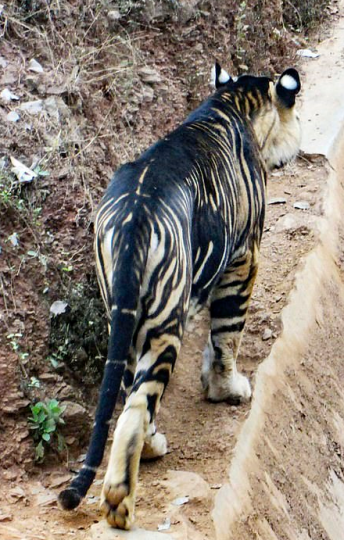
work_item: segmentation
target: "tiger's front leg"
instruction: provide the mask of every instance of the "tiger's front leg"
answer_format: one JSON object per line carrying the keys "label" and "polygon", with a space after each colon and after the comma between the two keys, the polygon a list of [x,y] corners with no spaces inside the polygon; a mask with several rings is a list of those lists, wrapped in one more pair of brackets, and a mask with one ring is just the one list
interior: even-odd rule
{"label": "tiger's front leg", "polygon": [[203,356],[202,383],[207,399],[215,402],[228,400],[236,404],[247,401],[251,398],[251,389],[248,379],[237,371],[236,362],[247,314],[248,307],[258,267],[258,249],[255,244],[254,249],[235,261],[225,272],[213,293],[210,306],[211,322],[211,333],[208,344]]}
{"label": "tiger's front leg", "polygon": [[132,388],[124,409],[117,422],[108,468],[105,476],[101,499],[101,508],[111,526],[123,529],[130,529],[134,518],[135,494],[138,477],[139,465],[142,452],[144,458],[155,458],[165,454],[167,450],[166,440],[164,435],[157,433],[155,428],[154,419],[159,409],[160,401],[174,366],[181,344],[180,337],[176,335],[166,334],[152,340],[151,347],[138,361]]}

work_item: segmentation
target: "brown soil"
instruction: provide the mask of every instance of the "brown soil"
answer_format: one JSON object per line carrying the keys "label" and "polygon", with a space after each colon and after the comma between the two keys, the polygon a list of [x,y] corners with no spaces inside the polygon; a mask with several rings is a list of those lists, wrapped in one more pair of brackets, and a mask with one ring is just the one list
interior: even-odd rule
{"label": "brown soil", "polygon": [[[96,390],[88,384],[85,392],[80,382],[84,377],[69,364],[56,371],[47,359],[51,352],[49,307],[54,300],[69,299],[78,283],[95,295],[92,247],[92,213],[113,170],[122,162],[130,159],[177,124],[206,94],[206,84],[211,58],[225,59],[234,37],[228,37],[228,26],[234,27],[224,11],[218,12],[217,33],[213,32],[214,13],[210,10],[183,24],[169,20],[163,28],[157,24],[118,27],[116,31],[122,38],[129,31],[130,40],[124,41],[113,50],[99,53],[100,41],[106,42],[110,30],[101,17],[83,13],[77,1],[68,3],[70,21],[79,21],[89,39],[82,42],[78,31],[67,40],[65,14],[41,24],[55,26],[49,52],[42,35],[37,37],[30,24],[23,42],[23,28],[17,11],[6,19],[7,33],[0,54],[8,63],[1,73],[1,84],[20,96],[20,103],[53,97],[57,100],[58,117],[45,112],[35,117],[24,111],[19,123],[9,123],[4,117],[16,104],[2,104],[0,111],[3,121],[0,129],[1,157],[13,156],[30,166],[36,155],[49,175],[13,191],[10,202],[2,207],[2,221],[0,263],[1,311],[0,358],[1,434],[0,539],[37,539],[88,538],[90,527],[100,519],[97,507],[104,467],[81,508],[71,514],[64,514],[56,507],[56,495],[80,463],[75,458],[85,450],[84,439],[68,434],[71,446],[68,463],[51,452],[43,466],[34,465],[34,445],[28,429],[29,404],[44,397],[72,400],[93,411]],[[250,409],[250,405],[239,407],[205,402],[201,393],[200,376],[201,359],[207,333],[207,313],[202,313],[191,325],[158,419],[159,428],[168,437],[169,453],[160,461],[142,464],[136,514],[137,525],[154,531],[168,516],[172,516],[169,533],[180,539],[215,538],[210,515],[214,496],[224,482],[238,433]],[[280,313],[286,303],[303,256],[314,246],[317,238],[317,223],[322,215],[322,194],[327,178],[326,162],[304,156],[286,170],[270,175],[268,199],[283,198],[284,202],[268,205],[259,272],[239,359],[239,368],[249,376],[254,389],[255,372],[281,331]],[[184,491],[177,494],[165,484],[171,479],[169,471],[191,471],[201,476],[210,487],[210,496],[190,497],[190,501],[173,513],[169,504],[174,497],[190,495]],[[247,63],[258,70],[279,71],[291,61],[286,54],[286,43],[281,43],[264,58]],[[92,52],[92,62],[77,76],[74,69],[78,64],[75,51],[82,53],[82,45]],[[107,76],[104,65],[114,65],[118,67],[130,55],[131,63],[120,76]],[[148,65],[161,77],[159,82],[146,84],[138,70]],[[38,75],[27,70],[28,62],[33,56],[41,62],[45,71]],[[222,62],[230,69],[240,65],[240,56],[233,55],[231,62]],[[293,204],[299,200],[309,203],[308,210],[295,209]],[[16,232],[20,244],[14,247],[8,239]],[[39,389],[29,384],[34,376],[40,381]],[[87,381],[94,376],[91,366]],[[29,360],[19,356],[28,352]],[[13,351],[13,338],[18,349]]]}

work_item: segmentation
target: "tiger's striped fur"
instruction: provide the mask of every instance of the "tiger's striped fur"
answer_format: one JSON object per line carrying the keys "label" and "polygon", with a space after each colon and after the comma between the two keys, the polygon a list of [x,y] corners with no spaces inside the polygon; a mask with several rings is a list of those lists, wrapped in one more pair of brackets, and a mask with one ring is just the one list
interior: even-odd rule
{"label": "tiger's striped fur", "polygon": [[109,464],[104,483],[101,506],[110,524],[128,530],[133,520],[135,492],[141,455],[155,458],[166,453],[166,438],[156,432],[154,421],[179,352],[190,306],[196,309],[210,301],[211,329],[202,372],[202,382],[207,398],[216,401],[231,399],[238,402],[250,399],[251,391],[248,380],[236,370],[236,360],[258,265],[258,255],[264,222],[266,167],[280,166],[294,157],[299,149],[300,129],[294,106],[300,83],[297,72],[292,69],[285,71],[276,84],[266,77],[243,76],[234,81],[216,65],[215,80],[217,91],[186,119],[181,126],[150,148],[138,159],[121,167],[116,173],[105,194],[97,213],[95,244],[98,277],[109,323],[109,348],[92,437],[84,466],[68,488],[59,495],[60,504],[67,509],[76,507],[90,486],[103,456],[110,421],[122,380],[127,394],[126,403],[116,425]]}

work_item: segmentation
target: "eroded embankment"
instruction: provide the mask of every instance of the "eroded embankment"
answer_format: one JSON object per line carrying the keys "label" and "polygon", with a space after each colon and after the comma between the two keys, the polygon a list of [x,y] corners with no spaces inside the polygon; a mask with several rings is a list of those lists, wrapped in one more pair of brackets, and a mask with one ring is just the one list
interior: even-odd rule
{"label": "eroded embankment", "polygon": [[[344,347],[343,332],[344,310],[344,187],[344,134],[332,125],[331,140],[336,140],[321,151],[322,143],[316,140],[317,134],[323,135],[324,128],[331,130],[331,119],[322,107],[321,100],[328,102],[327,91],[317,103],[318,114],[323,117],[319,127],[308,131],[312,139],[307,146],[328,157],[331,168],[323,204],[325,218],[320,227],[319,243],[306,258],[298,275],[287,305],[282,312],[283,331],[267,358],[258,369],[251,411],[241,431],[230,466],[229,481],[218,493],[213,512],[217,540],[241,539],[284,540],[342,540],[344,536]],[[338,58],[332,57],[332,68],[338,64],[343,43],[342,28],[339,35],[334,35],[329,46],[337,45]],[[333,102],[332,113],[337,120],[341,113]],[[308,68],[308,78],[312,78],[312,69]],[[329,44],[325,44],[323,50],[325,55]],[[336,54],[333,47],[329,55]],[[326,66],[326,57],[321,60]]]}

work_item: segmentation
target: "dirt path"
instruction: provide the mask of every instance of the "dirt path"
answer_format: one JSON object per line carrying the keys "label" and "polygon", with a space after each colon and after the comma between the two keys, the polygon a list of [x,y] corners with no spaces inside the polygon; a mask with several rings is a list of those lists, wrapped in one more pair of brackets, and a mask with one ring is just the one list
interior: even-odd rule
{"label": "dirt path", "polygon": [[[328,193],[328,166],[322,157],[305,156],[286,169],[270,176],[269,183],[267,217],[262,246],[260,269],[239,359],[239,368],[249,376],[254,389],[257,370],[265,358],[271,359],[271,349],[281,351],[285,378],[278,379],[271,361],[260,370],[258,393],[252,406],[236,407],[225,404],[210,404],[203,400],[200,382],[201,359],[207,333],[207,314],[203,313],[192,323],[159,416],[159,427],[168,437],[169,453],[162,461],[142,464],[136,514],[136,525],[149,531],[147,539],[161,538],[179,540],[204,540],[229,538],[229,523],[232,531],[230,538],[256,539],[341,540],[335,532],[331,535],[323,524],[333,518],[333,505],[328,494],[319,495],[319,481],[328,482],[327,466],[331,462],[335,480],[331,485],[334,491],[344,472],[340,463],[344,442],[339,436],[344,420],[335,411],[341,398],[339,384],[333,384],[344,377],[340,362],[342,301],[336,298],[342,285],[338,277],[327,283],[321,294],[322,309],[316,316],[319,331],[311,334],[298,363],[292,362],[286,367],[289,349],[281,347],[282,314],[295,283],[296,273],[304,268],[307,254],[318,245],[323,224],[330,214],[323,203]],[[78,464],[42,470],[35,478],[17,484],[9,478],[7,485],[0,486],[0,538],[7,540],[94,539],[139,538],[137,533],[123,533],[108,529],[98,513],[98,503],[104,467],[81,508],[70,514],[64,514],[56,507],[56,494]],[[264,402],[264,421],[260,418],[259,442],[255,439],[254,450],[245,448],[241,436],[254,421],[257,407],[262,407],[261,397],[264,371],[269,381],[273,381],[273,400]],[[294,464],[309,446],[309,476]],[[242,475],[242,459],[247,451],[249,455],[247,473]],[[313,521],[316,504],[322,508],[322,521]],[[171,504],[176,498],[187,497],[189,501],[179,507]],[[235,460],[231,470],[231,486],[226,485],[232,456]],[[300,308],[300,328],[304,310],[312,308],[311,303]],[[156,533],[160,525],[165,525],[165,533]],[[327,351],[320,355],[314,360],[314,351]],[[241,495],[234,505],[233,492]],[[330,357],[339,359],[336,363],[328,363]],[[298,492],[302,498],[302,505],[298,505]],[[305,210],[293,207],[299,202]],[[327,413],[331,409],[331,426]],[[332,325],[325,324],[328,317]],[[295,310],[289,317],[295,318]]]}

